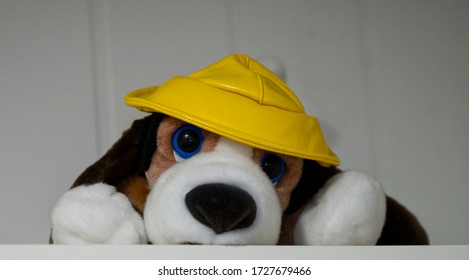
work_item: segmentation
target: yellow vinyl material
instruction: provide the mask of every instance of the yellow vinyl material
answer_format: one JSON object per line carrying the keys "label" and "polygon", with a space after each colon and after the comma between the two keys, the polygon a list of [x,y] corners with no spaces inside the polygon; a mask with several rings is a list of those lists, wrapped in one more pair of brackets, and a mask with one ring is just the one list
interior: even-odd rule
{"label": "yellow vinyl material", "polygon": [[186,77],[182,76],[176,76],[159,86],[154,86],[136,90],[128,94],[125,98],[125,103],[145,112],[161,112],[244,144],[269,151],[317,161],[326,166],[340,164],[340,160],[327,145],[321,129],[317,119],[306,114],[300,101],[283,80],[255,60],[245,55],[229,55],[223,59]]}

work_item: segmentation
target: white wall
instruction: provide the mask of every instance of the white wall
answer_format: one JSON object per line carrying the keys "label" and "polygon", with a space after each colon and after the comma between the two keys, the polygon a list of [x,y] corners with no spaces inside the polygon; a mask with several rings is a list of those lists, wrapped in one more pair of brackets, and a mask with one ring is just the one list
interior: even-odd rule
{"label": "white wall", "polygon": [[375,174],[381,179],[389,193],[397,197],[415,211],[429,230],[431,239],[437,244],[469,244],[469,221],[467,217],[469,213],[469,165],[467,160],[469,156],[469,38],[468,34],[469,22],[469,1],[402,1],[370,1],[364,6],[365,43],[367,58],[368,88],[371,100]]}
{"label": "white wall", "polygon": [[0,243],[47,242],[49,222],[49,212],[62,191],[67,188],[74,179],[97,155],[97,142],[92,68],[88,3],[81,1],[7,1],[1,0],[0,5],[0,176],[2,181],[0,185]]}
{"label": "white wall", "polygon": [[468,114],[469,98],[469,40],[467,36],[469,1],[429,1],[325,0],[321,1],[241,0],[237,1],[199,0],[155,1],[81,0],[0,0],[0,127],[1,131],[0,176],[4,179],[0,189],[0,243],[47,243],[49,227],[48,215],[56,200],[70,185],[78,174],[105,152],[132,120],[144,115],[123,104],[122,99],[129,90],[163,82],[171,76],[188,74],[232,52],[243,53],[282,65],[286,71],[287,81],[300,97],[308,112],[320,120],[329,143],[342,159],[344,168],[358,169],[371,173],[382,182],[387,192],[404,203],[417,214],[427,229],[433,244],[469,244],[469,205],[466,201],[469,196],[467,162],[469,138]]}

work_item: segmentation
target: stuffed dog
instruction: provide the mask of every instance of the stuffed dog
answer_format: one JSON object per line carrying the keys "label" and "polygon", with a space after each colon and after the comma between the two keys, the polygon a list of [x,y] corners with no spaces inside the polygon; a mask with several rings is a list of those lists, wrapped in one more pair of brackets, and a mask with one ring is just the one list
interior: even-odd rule
{"label": "stuffed dog", "polygon": [[175,77],[160,86],[136,90],[126,96],[125,103],[150,114],[144,118],[135,121],[103,157],[84,171],[57,203],[52,212],[52,231],[50,241],[57,244],[214,244],[237,245],[261,244],[274,245],[380,245],[429,244],[427,234],[415,216],[403,206],[385,194],[379,182],[363,172],[338,170],[339,159],[327,145],[318,122],[315,118],[306,114],[300,101],[282,80],[255,60],[243,55],[231,55],[187,77]]}

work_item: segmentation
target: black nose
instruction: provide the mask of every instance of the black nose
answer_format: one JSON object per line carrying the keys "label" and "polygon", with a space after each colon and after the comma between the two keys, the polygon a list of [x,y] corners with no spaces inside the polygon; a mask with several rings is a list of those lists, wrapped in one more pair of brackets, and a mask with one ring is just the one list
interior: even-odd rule
{"label": "black nose", "polygon": [[201,185],[194,188],[185,195],[185,203],[192,216],[201,223],[213,229],[218,234],[237,229],[249,227],[255,220],[257,208],[254,199],[245,191],[237,187],[225,184],[214,183]]}

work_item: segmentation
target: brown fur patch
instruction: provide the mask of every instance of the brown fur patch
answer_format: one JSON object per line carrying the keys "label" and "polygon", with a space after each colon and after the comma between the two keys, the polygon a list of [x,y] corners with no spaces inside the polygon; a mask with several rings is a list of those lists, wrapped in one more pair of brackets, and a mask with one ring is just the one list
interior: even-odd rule
{"label": "brown fur patch", "polygon": [[147,179],[142,177],[137,176],[133,176],[125,179],[116,187],[121,192],[126,195],[133,206],[141,215],[145,207],[146,199],[149,192],[149,188]]}
{"label": "brown fur patch", "polygon": [[294,229],[295,227],[302,210],[301,210],[289,215],[285,215],[282,217],[282,221],[281,230],[279,238],[277,245],[294,245]]}

